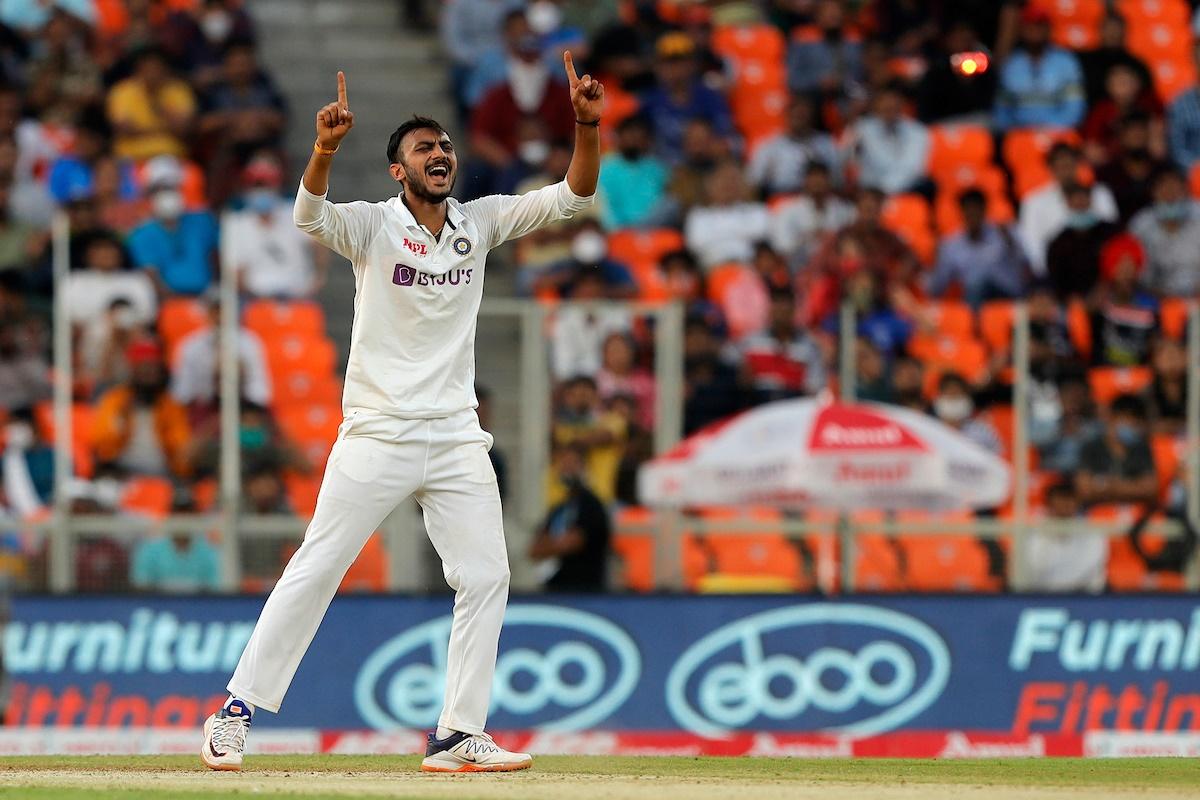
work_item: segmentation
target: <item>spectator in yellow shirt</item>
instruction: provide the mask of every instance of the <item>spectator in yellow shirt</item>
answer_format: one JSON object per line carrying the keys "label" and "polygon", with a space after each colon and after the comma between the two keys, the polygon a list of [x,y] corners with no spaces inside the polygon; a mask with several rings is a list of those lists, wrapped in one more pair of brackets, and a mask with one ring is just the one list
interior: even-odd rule
{"label": "spectator in yellow shirt", "polygon": [[186,154],[186,138],[194,117],[196,104],[194,96],[188,85],[174,75],[164,53],[154,48],[146,48],[135,55],[133,75],[113,85],[107,99],[107,114],[115,132],[114,147],[115,155],[140,161],[166,154],[182,157]]}

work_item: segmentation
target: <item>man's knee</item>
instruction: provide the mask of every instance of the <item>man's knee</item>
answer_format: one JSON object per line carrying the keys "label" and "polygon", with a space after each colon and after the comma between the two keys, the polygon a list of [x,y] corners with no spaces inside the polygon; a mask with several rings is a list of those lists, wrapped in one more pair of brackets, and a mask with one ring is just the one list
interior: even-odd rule
{"label": "man's knee", "polygon": [[495,594],[507,594],[510,581],[510,572],[507,562],[502,563],[473,565],[464,571],[459,577],[459,584],[456,588],[460,591],[475,595],[488,596]]}

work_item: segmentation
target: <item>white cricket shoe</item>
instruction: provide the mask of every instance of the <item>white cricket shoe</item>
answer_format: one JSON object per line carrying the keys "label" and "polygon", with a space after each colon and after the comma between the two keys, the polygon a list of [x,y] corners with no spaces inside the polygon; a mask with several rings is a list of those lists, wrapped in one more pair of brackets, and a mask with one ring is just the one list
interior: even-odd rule
{"label": "white cricket shoe", "polygon": [[509,752],[498,746],[488,734],[474,735],[460,732],[456,732],[443,739],[437,739],[434,732],[428,735],[426,755],[421,764],[421,770],[428,772],[504,772],[528,769],[533,763],[529,754]]}
{"label": "white cricket shoe", "polygon": [[251,724],[251,712],[236,701],[207,718],[204,727],[204,742],[201,752],[202,762],[212,770],[237,771],[241,770],[247,735]]}

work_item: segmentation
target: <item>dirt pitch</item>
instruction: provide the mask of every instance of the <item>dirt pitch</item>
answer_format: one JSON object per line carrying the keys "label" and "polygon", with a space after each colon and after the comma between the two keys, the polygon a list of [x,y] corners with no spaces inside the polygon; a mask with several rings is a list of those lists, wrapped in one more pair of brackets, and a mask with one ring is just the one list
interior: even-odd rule
{"label": "dirt pitch", "polygon": [[418,758],[403,756],[261,756],[250,759],[243,773],[212,773],[200,766],[197,758],[166,756],[128,757],[0,757],[0,798],[29,798],[33,800],[188,800],[217,797],[329,799],[386,797],[395,800],[775,800],[983,800],[1007,800],[1139,798],[1200,798],[1200,761],[1179,759],[1072,760],[1068,759],[951,761],[634,757],[539,757],[530,772],[488,775],[426,775],[417,771]]}

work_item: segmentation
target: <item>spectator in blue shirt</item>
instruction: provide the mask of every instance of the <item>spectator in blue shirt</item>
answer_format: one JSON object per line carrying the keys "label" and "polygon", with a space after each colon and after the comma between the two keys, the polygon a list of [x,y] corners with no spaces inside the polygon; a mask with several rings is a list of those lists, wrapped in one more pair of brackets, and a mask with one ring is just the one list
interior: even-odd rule
{"label": "spectator in blue shirt", "polygon": [[617,149],[603,158],[599,181],[600,213],[604,226],[609,229],[661,223],[669,209],[665,207],[666,188],[670,172],[661,160],[651,154],[653,139],[649,121],[638,115],[624,119],[617,127]]}
{"label": "spectator in blue shirt", "polygon": [[1049,18],[1041,7],[1029,6],[1022,13],[1022,47],[1016,50],[1002,68],[994,118],[998,130],[1032,127],[1075,127],[1082,121],[1086,108],[1085,89],[1082,69],[1074,54],[1050,44]]}
{"label": "spectator in blue shirt", "polygon": [[914,191],[927,180],[927,167],[931,136],[923,124],[904,115],[905,98],[897,85],[890,85],[883,88],[875,98],[874,113],[861,118],[850,130],[848,149],[859,166],[859,182],[862,186],[879,189],[889,195]]}
{"label": "spectator in blue shirt", "polygon": [[131,582],[136,589],[176,593],[195,593],[207,591],[216,591],[219,587],[219,559],[217,551],[204,537],[181,534],[168,537],[157,537],[139,542],[134,552],[131,567]]}
{"label": "spectator in blue shirt", "polygon": [[1194,86],[1178,96],[1169,106],[1167,112],[1167,133],[1171,158],[1186,171],[1200,160],[1200,87]]}
{"label": "spectator in blue shirt", "polygon": [[218,238],[218,227],[215,217],[208,211],[185,212],[184,199],[179,187],[182,180],[182,172],[177,160],[170,156],[159,156],[149,162],[146,173],[148,195],[154,216],[130,232],[127,244],[136,266],[148,270],[160,288],[170,293],[196,295],[205,291],[212,281]]}
{"label": "spectator in blue shirt", "polygon": [[814,13],[814,25],[797,31],[787,53],[788,86],[794,92],[807,92],[818,91],[841,92],[847,84],[861,82],[864,73],[862,45],[860,37],[845,28],[845,12],[841,0],[821,0]]}
{"label": "spectator in blue shirt", "polygon": [[990,299],[1018,297],[1022,294],[1026,265],[1023,250],[1012,231],[1006,226],[989,223],[986,219],[986,197],[977,189],[968,189],[961,194],[959,200],[965,223],[965,230],[945,240],[939,250],[937,264],[929,286],[929,295],[941,298],[954,283],[961,288],[965,300],[975,306]]}
{"label": "spectator in blue shirt", "polygon": [[[56,203],[63,204],[80,199],[93,197],[95,193],[95,167],[109,152],[109,142],[100,125],[107,126],[107,121],[101,118],[82,125],[77,128],[73,153],[60,156],[52,162],[48,176],[49,191]],[[120,162],[120,182],[119,195],[122,200],[134,200],[139,196],[131,162]]]}
{"label": "spectator in blue shirt", "polygon": [[710,122],[718,135],[727,137],[733,133],[732,117],[726,99],[718,92],[703,84],[698,75],[695,46],[690,36],[681,32],[673,32],[662,35],[656,46],[657,57],[656,74],[658,85],[642,96],[642,108],[651,121],[656,138],[657,151],[662,158],[672,164],[681,160],[681,148],[686,124],[693,118],[703,118]]}

